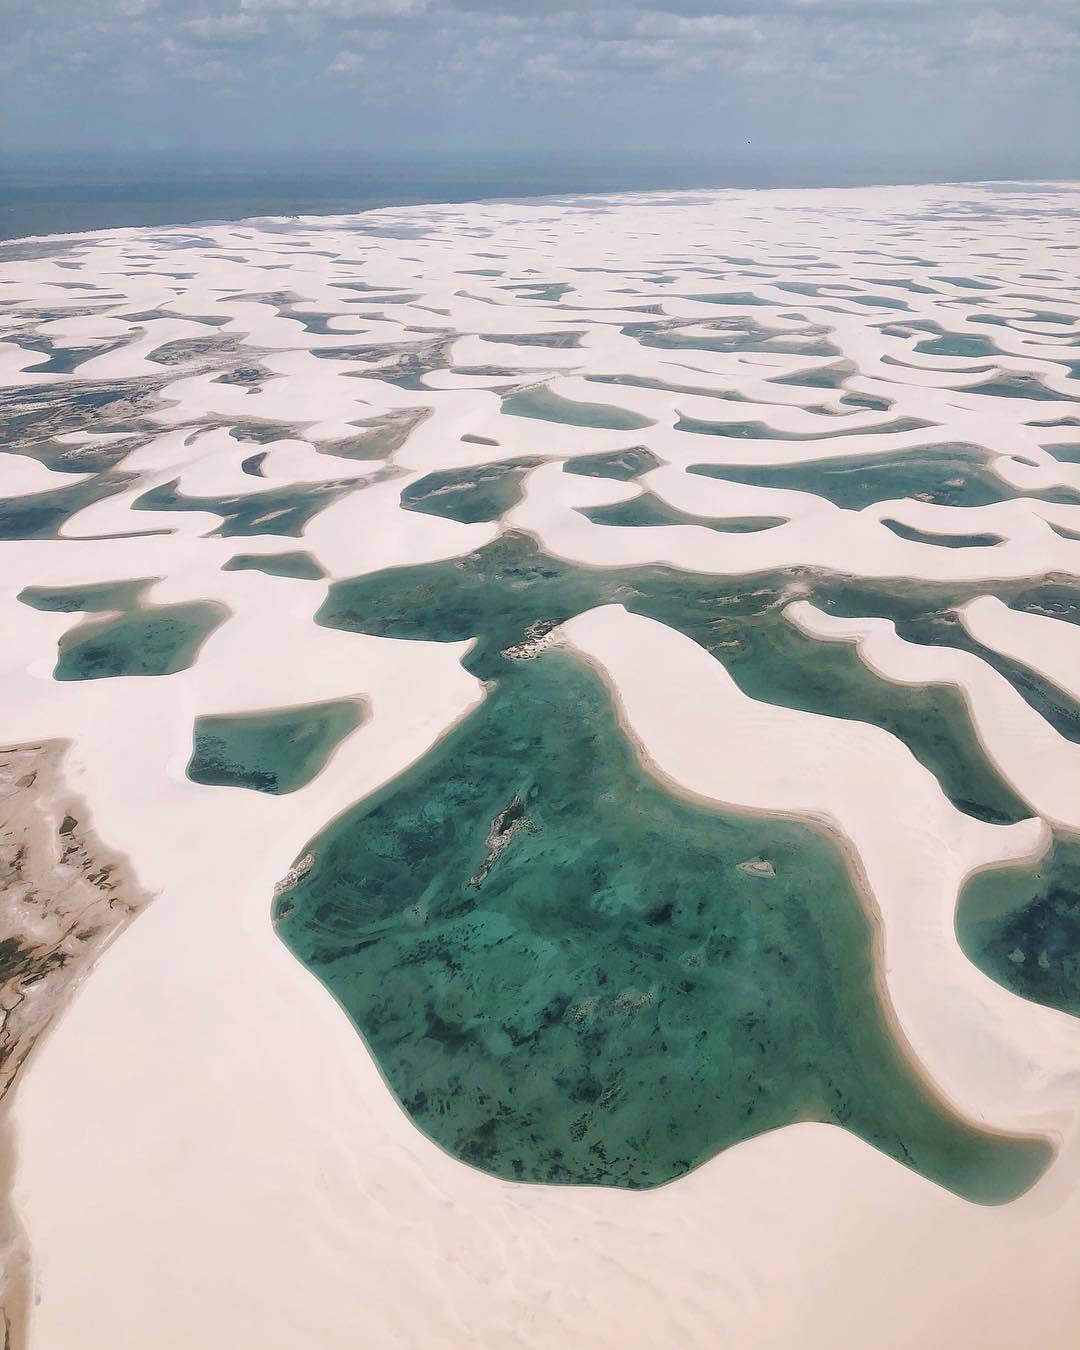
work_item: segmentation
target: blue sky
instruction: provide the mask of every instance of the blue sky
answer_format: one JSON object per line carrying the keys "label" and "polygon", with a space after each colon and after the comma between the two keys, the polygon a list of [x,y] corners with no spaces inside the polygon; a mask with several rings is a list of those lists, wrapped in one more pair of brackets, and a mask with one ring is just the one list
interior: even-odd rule
{"label": "blue sky", "polygon": [[876,153],[921,156],[959,152],[1048,172],[1076,170],[1080,99],[1080,7],[1075,0],[1032,0],[994,5],[978,0],[556,0],[11,0],[0,0],[2,142],[8,148],[60,147],[403,148],[594,152],[616,149],[711,155],[740,152],[824,158]]}

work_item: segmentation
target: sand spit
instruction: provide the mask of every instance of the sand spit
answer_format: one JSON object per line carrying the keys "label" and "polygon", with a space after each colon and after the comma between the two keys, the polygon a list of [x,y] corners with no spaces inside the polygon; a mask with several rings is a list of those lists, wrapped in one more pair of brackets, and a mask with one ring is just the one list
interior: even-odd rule
{"label": "sand spit", "polygon": [[[33,1268],[31,1350],[414,1350],[656,1350],[837,1350],[1075,1348],[1080,1326],[1080,1022],[1012,995],[965,960],[953,930],[958,892],[973,869],[1041,855],[1053,828],[1080,830],[1077,747],[987,661],[967,650],[907,642],[875,611],[844,619],[808,601],[812,575],[828,570],[862,588],[935,586],[963,632],[1075,698],[1075,627],[1064,610],[1019,611],[997,589],[1075,588],[1080,571],[1080,314],[1071,234],[1078,187],[1058,184],[631,195],[617,199],[398,209],[364,217],[79,235],[63,256],[0,263],[5,307],[0,323],[0,745],[24,747],[7,760],[18,838],[62,907],[0,934],[50,971],[12,1009],[16,1059],[81,973],[81,932],[106,951],[24,1071],[8,1110],[13,1202]],[[568,645],[601,671],[643,761],[674,790],[735,809],[807,820],[840,842],[878,926],[879,986],[911,1061],[968,1122],[1050,1140],[1056,1156],[1032,1190],[1002,1207],[969,1205],[837,1127],[800,1123],[747,1140],[657,1191],[527,1186],[492,1179],[448,1157],[412,1126],[339,1006],[280,943],[269,917],[274,888],[306,869],[307,845],[338,815],[408,771],[486,696],[462,664],[477,633],[464,618],[446,641],[380,637],[319,622],[328,588],[345,578],[444,561],[455,570],[512,525],[583,569],[658,566],[708,579],[791,573],[773,609],[819,645],[849,643],[882,688],[944,684],[960,690],[977,740],[1032,814],[1000,826],[959,810],[902,740],[837,708],[829,718],[749,698],[717,656],[621,601],[558,622],[538,606],[509,661]],[[342,740],[317,776],[286,796],[189,780],[195,719],[362,699],[371,716]],[[402,507],[402,494],[427,475],[530,461],[512,507],[479,480],[463,518]],[[100,624],[111,664],[56,680],[58,647]],[[489,827],[490,870],[473,895],[492,894],[503,840],[528,820],[512,799]],[[211,605],[220,623],[188,651],[174,629],[192,605]],[[587,511],[642,500],[641,523],[597,524]],[[741,855],[761,896],[777,891],[769,858]],[[133,658],[155,644],[181,654],[148,675]],[[155,898],[115,943],[105,921]],[[420,610],[438,600],[419,582],[408,602]],[[116,584],[139,580],[137,600],[115,600]],[[614,455],[623,467],[566,473]],[[706,527],[760,519],[755,533]],[[19,882],[0,904],[24,905]]]}

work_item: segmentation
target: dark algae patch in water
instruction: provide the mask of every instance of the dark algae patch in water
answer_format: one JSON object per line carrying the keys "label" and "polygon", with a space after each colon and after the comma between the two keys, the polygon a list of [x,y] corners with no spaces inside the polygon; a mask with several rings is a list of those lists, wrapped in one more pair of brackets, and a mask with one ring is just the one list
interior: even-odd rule
{"label": "dark algae patch in water", "polygon": [[985,871],[976,875],[962,892],[957,917],[957,936],[966,955],[986,974],[1020,996],[1080,1017],[1080,839],[1058,835],[1044,857],[1035,865]]}
{"label": "dark algae patch in water", "polygon": [[362,707],[356,700],[342,700],[308,706],[245,714],[207,716],[196,719],[193,737],[193,752],[186,770],[189,778],[200,784],[239,787],[278,795],[293,792],[309,783],[322,769],[342,739],[363,721]]}
{"label": "dark algae patch in water", "polygon": [[[872,926],[834,845],[804,826],[722,814],[674,797],[644,772],[597,677],[569,654],[554,649],[526,662],[497,657],[502,673],[482,705],[427,758],[312,842],[313,867],[275,902],[276,930],[291,949],[333,992],[370,1045],[392,1090],[421,1129],[453,1155],[496,1176],[525,1181],[645,1188],[677,1178],[734,1143],[793,1121],[818,1120],[844,1126],[904,1164],[974,1201],[1004,1201],[1029,1186],[1050,1158],[1043,1143],[982,1133],[955,1117],[922,1086],[890,1032],[875,987]],[[767,859],[776,875],[755,875],[739,865]]]}
{"label": "dark algae patch in water", "polygon": [[219,604],[200,601],[153,607],[138,607],[114,617],[82,624],[61,636],[54,678],[62,681],[95,679],[122,676],[156,676],[172,674],[193,665],[202,644],[227,616],[227,610]]}

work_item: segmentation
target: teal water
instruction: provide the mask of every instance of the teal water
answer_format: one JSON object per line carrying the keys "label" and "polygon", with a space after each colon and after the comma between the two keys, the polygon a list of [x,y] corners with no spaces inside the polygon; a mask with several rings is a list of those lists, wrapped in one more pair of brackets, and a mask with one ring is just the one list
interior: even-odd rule
{"label": "teal water", "polygon": [[660,466],[660,459],[645,447],[636,447],[628,450],[596,455],[584,456],[565,462],[563,471],[571,473],[625,481],[629,481]]}
{"label": "teal water", "polygon": [[871,426],[849,427],[834,427],[818,432],[785,432],[777,430],[762,421],[721,423],[680,415],[675,425],[676,430],[698,434],[751,439],[768,439],[801,441],[825,439],[842,436],[897,434],[903,432],[928,428],[932,424],[912,418],[904,418]]}
{"label": "teal water", "polygon": [[312,554],[304,551],[297,551],[270,555],[251,555],[237,554],[223,565],[223,570],[256,570],[271,575],[295,579],[320,580],[327,574]]}
{"label": "teal water", "polygon": [[299,536],[314,516],[345,494],[353,485],[352,481],[276,488],[234,497],[193,497],[177,492],[178,479],[145,492],[133,502],[133,509],[149,512],[185,511],[210,513],[222,517],[222,523],[209,533],[219,536],[270,535]]}
{"label": "teal water", "polygon": [[911,689],[876,678],[847,643],[824,643],[802,635],[781,615],[785,599],[796,594],[832,611],[904,616],[930,604],[925,596],[887,588],[856,587],[846,579],[800,571],[741,578],[709,577],[658,566],[619,569],[579,568],[544,554],[528,536],[510,531],[463,560],[395,569],[333,584],[316,618],[326,625],[383,636],[451,642],[480,638],[467,664],[482,679],[497,679],[506,666],[500,652],[518,642],[524,629],[539,619],[561,621],[602,604],[619,603],[686,633],[722,661],[743,690],[754,698],[825,715],[872,722],[897,735],[938,779],[947,795],[963,810],[987,820],[1008,821],[1026,818],[1032,812],[1002,781],[987,760],[972,729],[962,696],[945,685]]}
{"label": "teal water", "polygon": [[200,784],[237,787],[279,795],[291,793],[306,785],[319,773],[342,740],[364,720],[363,708],[354,699],[248,714],[206,716],[195,719],[192,755],[187,767],[187,777]]}
{"label": "teal water", "polygon": [[227,609],[213,602],[187,602],[173,605],[135,608],[116,617],[81,624],[61,637],[53,678],[63,681],[83,680],[129,676],[158,676],[171,674],[193,665],[203,643],[227,616]]}
{"label": "teal water", "polygon": [[583,330],[556,332],[536,332],[507,335],[503,334],[481,334],[482,340],[496,344],[545,347],[557,349],[580,348],[582,344],[580,340],[584,334]]}
{"label": "teal water", "polygon": [[724,533],[751,533],[772,528],[788,521],[783,517],[715,517],[695,515],[678,510],[654,494],[646,491],[629,501],[587,508],[577,508],[591,523],[609,526],[658,526],[695,525]]}
{"label": "teal water", "polygon": [[998,378],[969,388],[965,392],[997,397],[1018,398],[1048,401],[1068,401],[1068,396],[1057,393],[1049,389],[1033,376],[1003,375]]}
{"label": "teal water", "polygon": [[980,506],[1012,498],[1017,494],[987,466],[987,455],[976,447],[956,444],[932,448],[791,464],[757,465],[700,464],[689,466],[689,472],[726,481],[812,493],[846,509],[858,510],[875,503],[909,497],[949,506]]}
{"label": "teal water", "polygon": [[949,548],[992,547],[1004,542],[1003,537],[992,534],[945,534],[923,531],[890,518],[883,518],[881,523],[902,539],[914,542]]}
{"label": "teal water", "polygon": [[1060,462],[1069,463],[1080,463],[1080,444],[1065,443],[1048,445],[1043,447]]}
{"label": "teal water", "polygon": [[62,527],[81,510],[128,487],[133,480],[130,476],[103,473],[71,485],[45,492],[9,498],[0,498],[0,540],[21,540],[41,538],[57,538]]}
{"label": "teal water", "polygon": [[848,361],[838,365],[813,369],[785,376],[773,377],[768,381],[779,385],[809,387],[827,389],[842,389],[847,379],[858,372],[856,366]]}
{"label": "teal water", "polygon": [[[960,1120],[922,1086],[894,1040],[875,989],[873,931],[836,848],[799,824],[720,814],[673,796],[643,771],[596,676],[559,650],[516,664],[487,650],[477,668],[499,662],[499,677],[480,708],[419,764],[312,841],[313,869],[274,905],[278,935],[336,996],[369,1044],[392,1091],[420,1128],[454,1156],[497,1176],[523,1181],[649,1187],[677,1178],[735,1142],[797,1120],[821,1120],[845,1127],[904,1164],[975,1202],[1001,1202],[1024,1190],[1047,1164],[1051,1150],[1039,1141],[983,1134]],[[768,863],[776,875],[752,875],[740,865]]]}
{"label": "teal water", "polygon": [[918,343],[914,349],[917,353],[946,357],[979,358],[992,357],[1001,354],[994,345],[982,338],[953,334],[944,334],[940,337],[926,340]]}
{"label": "teal water", "polygon": [[361,429],[356,436],[341,441],[329,442],[320,448],[334,455],[357,460],[389,459],[402,447],[414,429],[424,421],[429,414],[429,409],[404,411],[356,423]]}
{"label": "teal water", "polygon": [[406,487],[401,493],[401,504],[404,508],[467,523],[489,522],[497,519],[520,501],[524,490],[524,478],[534,468],[544,462],[542,458],[530,457],[516,460],[503,461],[460,469],[432,472]]}
{"label": "teal water", "polygon": [[[899,587],[889,591],[873,590],[858,582],[828,596],[824,603],[833,612],[853,617],[870,616],[890,618],[902,639],[923,645],[953,647],[976,656],[1008,680],[1018,694],[1054,729],[1068,740],[1080,743],[1080,706],[1064,692],[1024,664],[1001,655],[969,636],[953,606],[987,592],[987,583],[974,583],[966,588]],[[1056,583],[996,583],[993,591],[1010,606],[1026,612],[1080,622],[1080,588]]]}
{"label": "teal water", "polygon": [[504,414],[566,425],[615,430],[637,430],[654,425],[652,420],[616,406],[574,401],[558,396],[544,386],[508,396],[502,400],[502,410]]}
{"label": "teal water", "polygon": [[1080,1017],[1080,840],[1058,834],[1046,856],[1035,865],[990,870],[976,875],[962,892],[957,914],[957,935],[964,952],[982,971],[1021,996]]}
{"label": "teal water", "polygon": [[63,587],[26,587],[17,596],[21,602],[41,611],[66,613],[77,612],[104,612],[129,610],[139,603],[143,593],[156,579],[144,579],[82,584]]}

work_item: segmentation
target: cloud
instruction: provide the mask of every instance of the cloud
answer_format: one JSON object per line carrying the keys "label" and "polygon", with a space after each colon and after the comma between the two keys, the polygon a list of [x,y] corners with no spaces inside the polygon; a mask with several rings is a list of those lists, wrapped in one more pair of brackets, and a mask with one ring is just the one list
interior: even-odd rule
{"label": "cloud", "polygon": [[410,18],[423,13],[427,8],[427,0],[241,0],[241,9],[247,14],[270,14],[346,19],[379,18]]}
{"label": "cloud", "polygon": [[242,42],[266,32],[265,22],[256,15],[250,14],[235,13],[218,15],[200,16],[185,21],[182,26],[189,40],[206,45],[221,45]]}
{"label": "cloud", "polygon": [[180,78],[193,82],[206,83],[232,84],[245,78],[242,71],[235,66],[218,59],[201,61],[193,65],[179,65],[177,72]]}
{"label": "cloud", "polygon": [[547,52],[530,57],[523,63],[522,72],[527,79],[540,83],[566,87],[575,83],[581,75],[567,66],[553,53]]}
{"label": "cloud", "polygon": [[329,76],[347,76],[353,74],[361,68],[364,63],[364,55],[351,50],[341,50],[327,66],[324,73]]}

